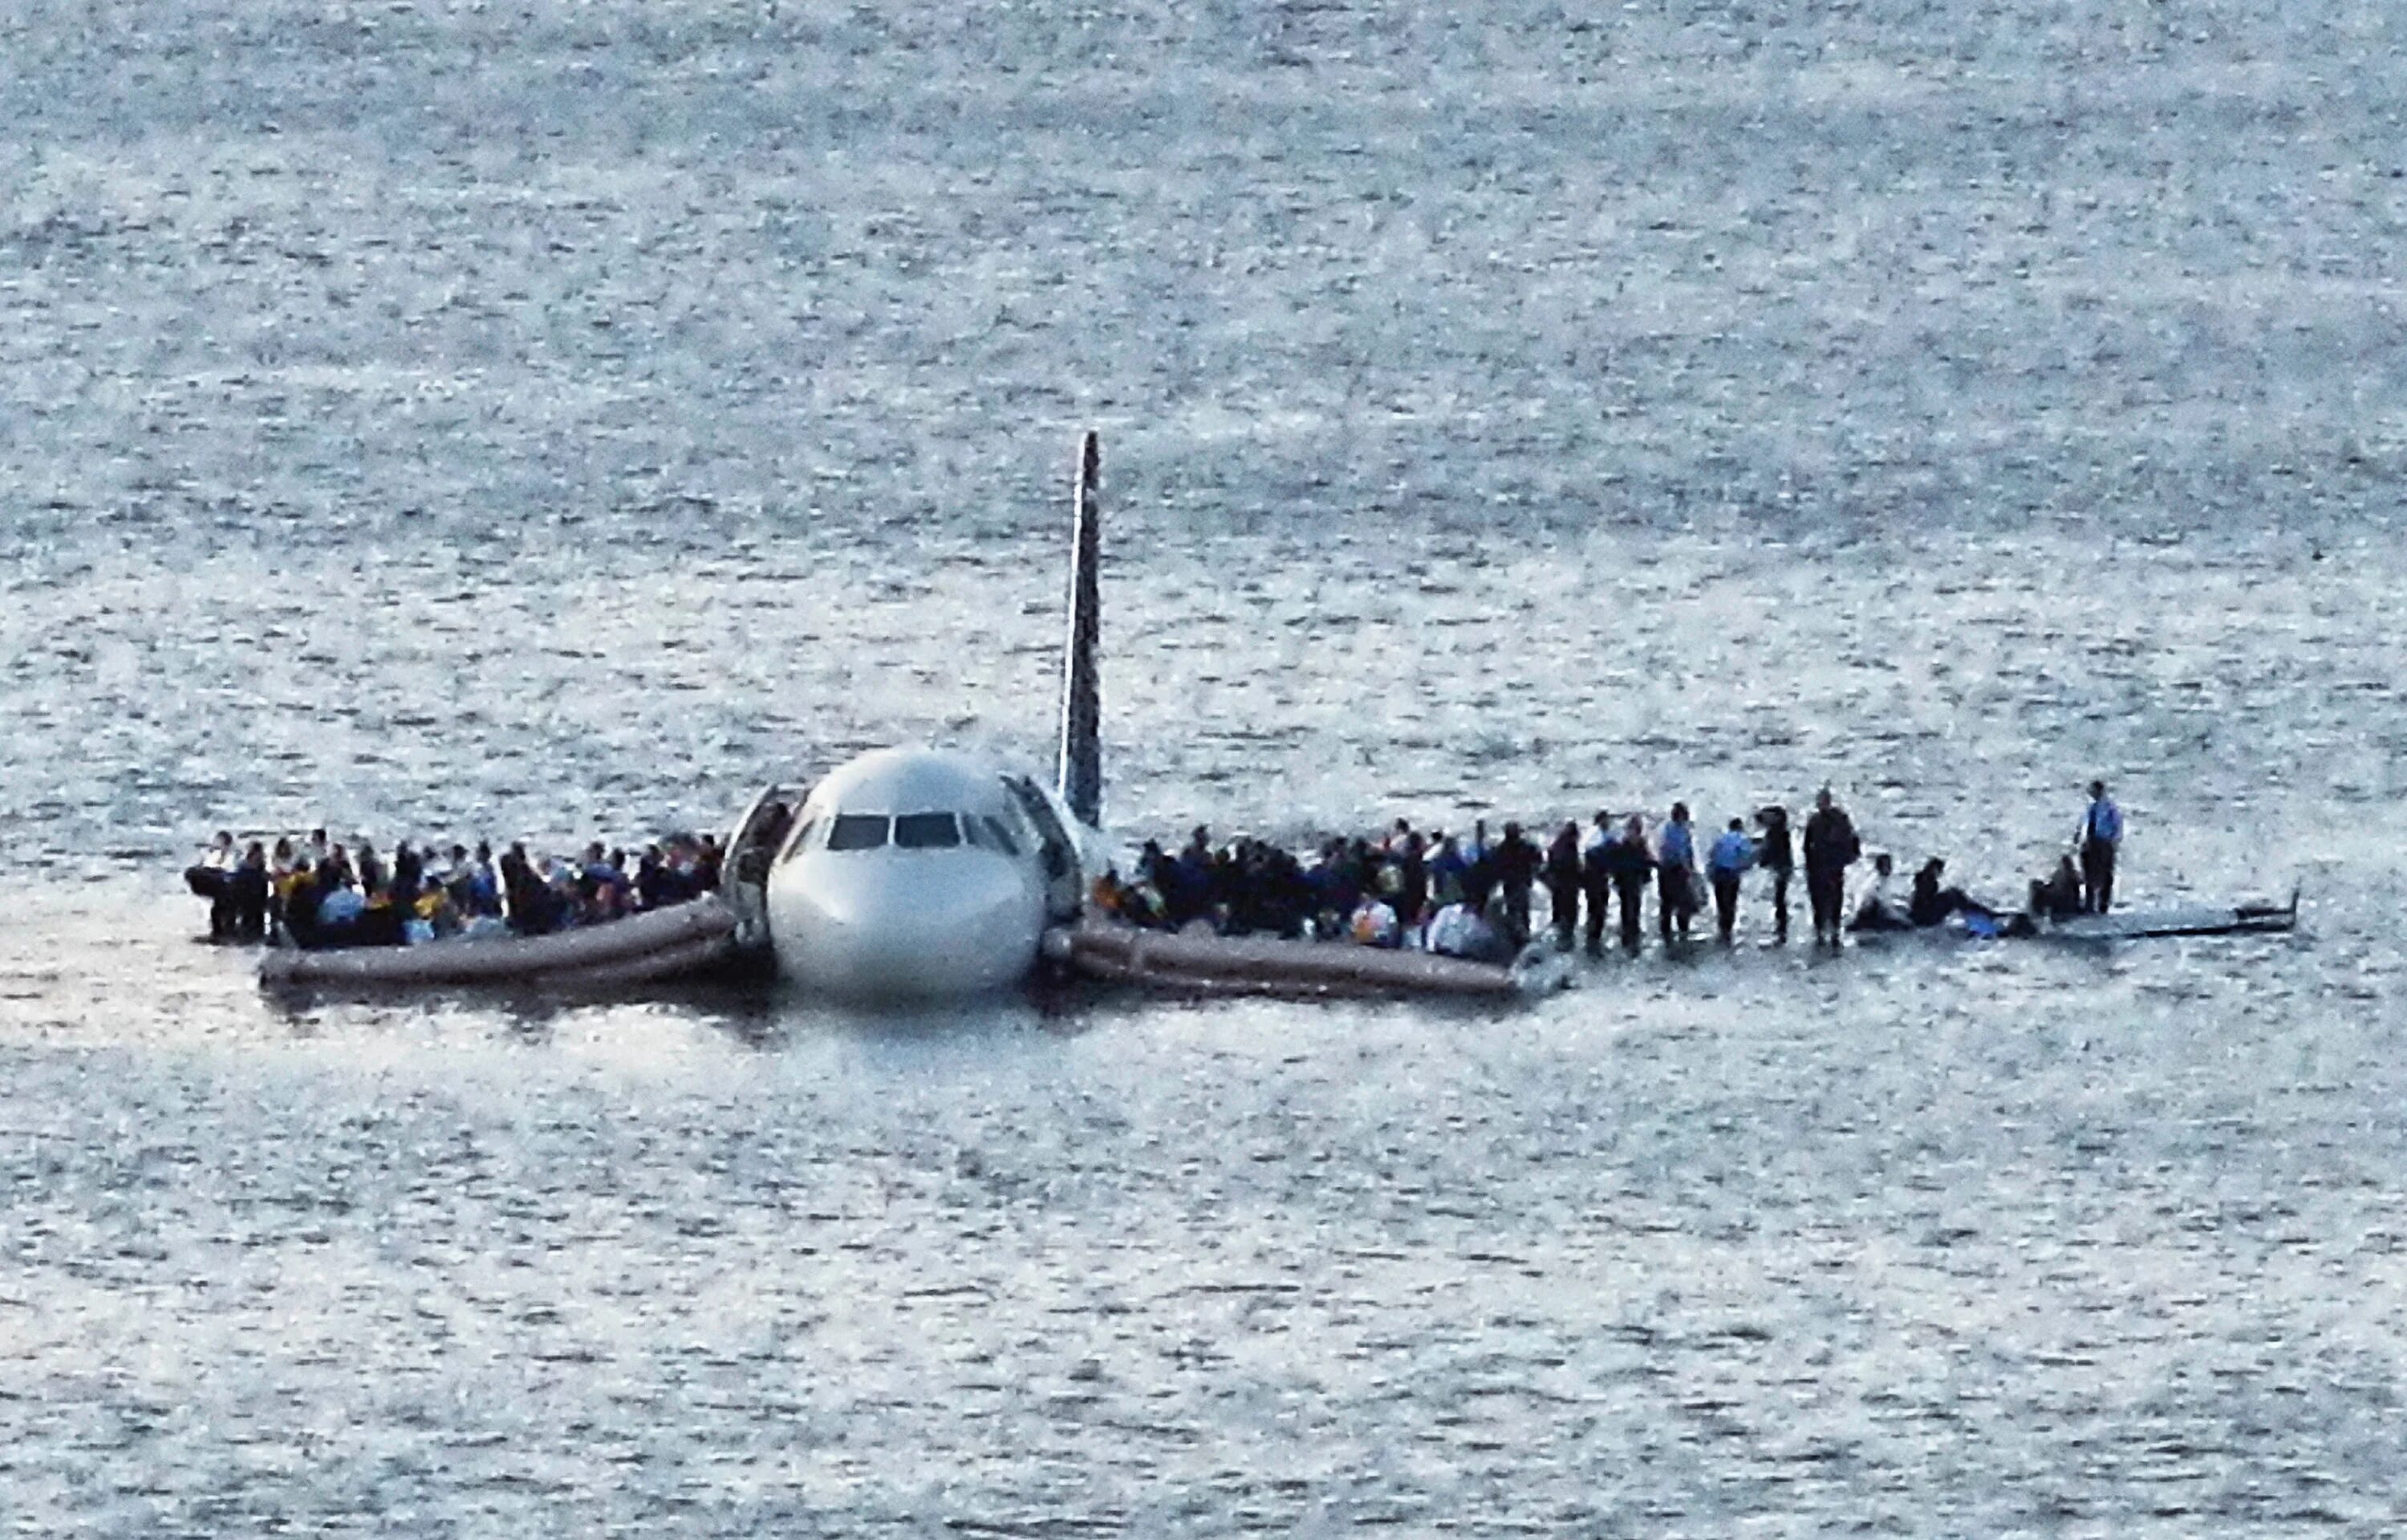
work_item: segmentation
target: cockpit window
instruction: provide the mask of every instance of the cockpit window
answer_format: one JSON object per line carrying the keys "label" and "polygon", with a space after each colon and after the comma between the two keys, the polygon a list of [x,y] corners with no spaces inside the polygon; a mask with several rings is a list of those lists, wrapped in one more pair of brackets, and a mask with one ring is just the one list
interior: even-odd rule
{"label": "cockpit window", "polygon": [[1019,854],[1019,846],[1004,824],[991,815],[986,815],[979,820],[995,847],[1016,858]]}
{"label": "cockpit window", "polygon": [[951,812],[919,812],[899,815],[894,820],[894,842],[898,847],[915,849],[945,848],[956,846],[961,841],[954,816]]}
{"label": "cockpit window", "polygon": [[882,814],[837,814],[832,823],[826,848],[832,852],[858,851],[877,848],[887,843],[890,818]]}

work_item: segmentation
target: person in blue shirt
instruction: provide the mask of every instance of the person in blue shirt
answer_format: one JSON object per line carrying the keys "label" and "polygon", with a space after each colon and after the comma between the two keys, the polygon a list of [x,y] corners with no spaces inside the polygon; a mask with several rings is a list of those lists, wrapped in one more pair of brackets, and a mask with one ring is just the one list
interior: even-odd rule
{"label": "person in blue shirt", "polygon": [[1465,878],[1469,866],[1454,835],[1441,835],[1435,853],[1427,859],[1426,873],[1431,897],[1441,908],[1461,903],[1465,889]]}
{"label": "person in blue shirt", "polygon": [[1743,873],[1756,864],[1757,853],[1754,841],[1746,835],[1743,818],[1730,818],[1725,832],[1717,838],[1708,855],[1707,870],[1716,903],[1718,938],[1726,945],[1731,942]]}
{"label": "person in blue shirt", "polygon": [[2111,905],[2117,851],[2123,833],[2123,818],[2101,780],[2093,780],[2088,788],[2091,800],[2084,814],[2078,842],[2086,911],[2104,914]]}
{"label": "person in blue shirt", "polygon": [[1659,833],[1657,855],[1659,921],[1660,939],[1668,946],[1674,941],[1675,926],[1680,940],[1688,939],[1689,924],[1697,907],[1695,885],[1695,849],[1688,810],[1685,802],[1674,802],[1669,819]]}

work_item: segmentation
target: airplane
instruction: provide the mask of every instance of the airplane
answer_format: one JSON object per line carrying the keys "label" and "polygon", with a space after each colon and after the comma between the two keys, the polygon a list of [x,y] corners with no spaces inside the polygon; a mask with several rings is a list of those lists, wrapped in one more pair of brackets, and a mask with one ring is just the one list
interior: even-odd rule
{"label": "airplane", "polygon": [[1056,780],[1054,785],[975,755],[923,746],[890,747],[862,755],[830,772],[793,804],[799,789],[777,784],[763,787],[738,821],[726,848],[739,944],[773,957],[777,974],[813,993],[852,1000],[925,1000],[999,991],[1025,981],[1039,968],[1048,929],[1076,921],[1090,873],[1106,869],[1109,849],[1098,829],[1103,786],[1100,741],[1100,447],[1095,432],[1083,437],[1075,476],[1074,540]]}

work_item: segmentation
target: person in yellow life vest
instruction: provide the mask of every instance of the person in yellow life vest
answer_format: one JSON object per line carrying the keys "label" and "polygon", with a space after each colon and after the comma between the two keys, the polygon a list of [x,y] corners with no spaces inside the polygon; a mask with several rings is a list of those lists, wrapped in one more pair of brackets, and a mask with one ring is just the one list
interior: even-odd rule
{"label": "person in yellow life vest", "polygon": [[431,938],[440,938],[456,934],[462,926],[461,917],[447,889],[439,883],[427,883],[413,904],[415,918],[426,925]]}

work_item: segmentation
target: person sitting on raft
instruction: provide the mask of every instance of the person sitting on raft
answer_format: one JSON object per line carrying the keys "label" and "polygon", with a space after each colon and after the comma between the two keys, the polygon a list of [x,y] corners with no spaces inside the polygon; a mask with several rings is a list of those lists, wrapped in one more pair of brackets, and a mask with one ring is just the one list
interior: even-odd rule
{"label": "person sitting on raft", "polygon": [[287,928],[297,945],[308,949],[401,944],[404,940],[404,915],[387,894],[366,895],[350,882],[348,873],[331,859],[322,863],[308,882],[296,886],[287,912]]}
{"label": "person sitting on raft", "polygon": [[1351,940],[1357,944],[1385,949],[1395,949],[1401,945],[1401,932],[1395,910],[1377,894],[1365,894],[1348,922],[1348,931]]}
{"label": "person sitting on raft", "polygon": [[2053,874],[2046,880],[2034,880],[2030,883],[2029,913],[2036,918],[2057,921],[2072,918],[2085,911],[2084,895],[2081,875],[2070,855],[2060,856]]}
{"label": "person sitting on raft", "polygon": [[1147,880],[1131,883],[1121,880],[1116,869],[1108,869],[1093,883],[1089,898],[1099,913],[1141,929],[1167,929],[1167,914],[1161,898]]}
{"label": "person sitting on raft", "polygon": [[1873,857],[1874,875],[1872,886],[1848,926],[1849,931],[1860,933],[1900,931],[1912,928],[1911,921],[1891,903],[1887,890],[1894,870],[1891,856],[1884,851]]}
{"label": "person sitting on raft", "polygon": [[1466,901],[1460,898],[1439,909],[1427,926],[1423,949],[1433,954],[1488,963],[1509,963],[1513,949],[1499,928]]}

